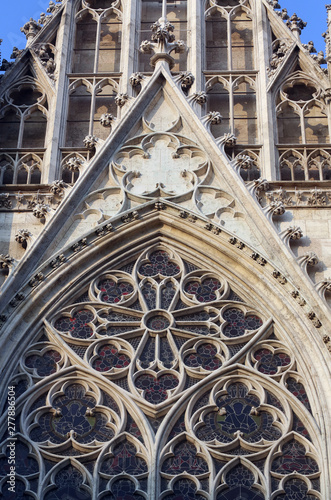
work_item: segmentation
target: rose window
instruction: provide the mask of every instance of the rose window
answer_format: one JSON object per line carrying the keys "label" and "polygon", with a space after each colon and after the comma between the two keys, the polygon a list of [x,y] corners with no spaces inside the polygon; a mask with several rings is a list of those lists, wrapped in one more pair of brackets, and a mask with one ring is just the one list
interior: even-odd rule
{"label": "rose window", "polygon": [[[313,441],[317,431],[307,390],[296,359],[266,311],[253,303],[248,292],[237,288],[219,272],[203,268],[200,263],[187,260],[161,243],[146,250],[123,265],[106,267],[79,291],[75,289],[59,310],[46,320],[43,330],[25,353],[12,383],[19,397],[17,425],[23,442],[16,445],[23,457],[18,462],[20,492],[28,498],[31,492],[48,500],[64,497],[98,500],[123,498],[145,500],[174,499],[225,500],[245,498],[254,500],[323,499],[320,457]],[[0,450],[0,464],[7,464],[9,438],[8,434]],[[0,490],[3,495],[5,478],[0,472]],[[36,471],[43,460],[43,473]]]}

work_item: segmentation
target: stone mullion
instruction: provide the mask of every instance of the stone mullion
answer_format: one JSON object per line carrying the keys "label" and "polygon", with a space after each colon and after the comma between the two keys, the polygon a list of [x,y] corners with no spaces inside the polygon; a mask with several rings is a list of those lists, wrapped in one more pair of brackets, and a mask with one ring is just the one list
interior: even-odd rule
{"label": "stone mullion", "polygon": [[138,21],[140,24],[140,19],[137,19],[137,2],[132,0],[128,0],[123,5],[122,33],[121,54],[121,66],[122,78],[120,84],[120,92],[130,94],[132,97],[133,93],[132,87],[129,83],[129,79],[131,75],[136,69],[138,65],[138,61],[136,61],[136,26],[138,30]]}
{"label": "stone mullion", "polygon": [[227,46],[228,56],[228,70],[232,70],[232,49],[231,30],[231,18],[228,12],[227,17],[227,42],[228,48]]}
{"label": "stone mullion", "polygon": [[65,133],[68,101],[67,90],[68,85],[67,76],[67,70],[71,55],[74,37],[73,2],[66,2],[57,34],[57,48],[58,52],[56,60],[58,71],[58,75],[56,83],[56,97],[51,100],[50,105],[49,116],[46,140],[46,150],[43,164],[49,166],[47,173],[43,168],[42,177],[42,183],[50,183],[60,177],[60,166],[61,152],[59,147],[64,139]]}
{"label": "stone mullion", "polygon": [[235,133],[234,114],[234,104],[233,85],[233,79],[232,75],[230,75],[229,80],[229,105],[230,125],[230,130],[233,135]]}
{"label": "stone mullion", "polygon": [[98,72],[99,58],[100,41],[101,29],[101,16],[98,16],[97,27],[96,41],[95,50],[94,69],[95,70],[93,70],[95,74]]}
{"label": "stone mullion", "polygon": [[254,24],[254,39],[256,68],[259,72],[257,80],[257,97],[258,133],[259,137],[258,142],[263,145],[261,153],[261,176],[269,180],[275,180],[280,177],[276,167],[277,163],[277,152],[275,147],[276,127],[276,120],[275,105],[273,95],[267,92],[268,81],[267,76],[266,69],[269,65],[269,48],[271,44],[268,32],[268,21],[266,11],[264,5],[259,1],[254,1],[255,16],[253,16]]}
{"label": "stone mullion", "polygon": [[193,73],[195,80],[192,86],[191,92],[197,92],[203,90],[204,86],[202,71],[202,61],[204,60],[205,40],[205,29],[202,25],[204,22],[204,16],[202,3],[198,0],[188,1],[187,12],[187,17],[188,21],[187,26],[188,34],[191,34],[187,38],[189,47],[188,64],[187,69]]}
{"label": "stone mullion", "polygon": [[94,117],[96,101],[96,79],[94,76],[93,81],[93,91],[91,96],[90,115],[89,131],[89,135],[93,135],[94,121]]}

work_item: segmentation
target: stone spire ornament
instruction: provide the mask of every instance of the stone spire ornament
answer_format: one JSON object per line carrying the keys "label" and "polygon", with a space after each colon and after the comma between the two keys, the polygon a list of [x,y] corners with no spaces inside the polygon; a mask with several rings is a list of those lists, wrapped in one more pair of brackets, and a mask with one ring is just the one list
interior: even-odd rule
{"label": "stone spire ornament", "polygon": [[151,25],[151,29],[152,31],[151,40],[144,40],[140,46],[140,51],[149,54],[153,54],[150,60],[150,63],[154,68],[159,60],[167,61],[171,69],[174,65],[174,59],[170,54],[174,51],[177,53],[182,53],[186,51],[186,46],[183,40],[179,40],[175,41],[175,37],[173,33],[174,27],[167,19],[167,11],[166,0],[162,0],[162,15],[160,19]]}

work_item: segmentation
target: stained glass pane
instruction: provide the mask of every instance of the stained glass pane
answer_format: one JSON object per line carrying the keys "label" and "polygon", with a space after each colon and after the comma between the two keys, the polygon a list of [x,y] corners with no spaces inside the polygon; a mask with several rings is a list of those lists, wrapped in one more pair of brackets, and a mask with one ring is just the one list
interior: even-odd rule
{"label": "stained glass pane", "polygon": [[284,487],[285,494],[276,495],[275,500],[316,500],[317,498],[315,495],[307,494],[308,488],[304,481],[298,478],[294,478],[296,479],[291,479],[287,481]]}
{"label": "stained glass pane", "polygon": [[102,292],[100,297],[103,302],[112,303],[116,303],[120,302],[121,298],[131,294],[134,289],[131,283],[125,282],[120,282],[118,283],[111,279],[104,279],[99,282],[98,285],[99,290]]}
{"label": "stained glass pane", "polygon": [[96,370],[102,372],[108,371],[112,368],[120,369],[129,366],[130,362],[130,358],[124,354],[120,354],[117,348],[112,344],[104,344],[98,351],[98,358],[94,359],[92,366]]}
{"label": "stained glass pane", "polygon": [[210,371],[218,369],[222,364],[221,360],[217,356],[216,358],[217,352],[217,348],[212,344],[202,344],[197,348],[196,352],[189,355],[184,358],[184,362],[187,366],[195,368],[201,367],[206,370],[210,370]]}
{"label": "stained glass pane", "polygon": [[295,472],[305,475],[313,474],[319,471],[317,463],[310,457],[306,455],[306,451],[304,446],[295,440],[291,440],[282,447],[282,455],[278,457],[273,461],[272,465],[271,470],[279,474],[289,474]]}
{"label": "stained glass pane", "polygon": [[83,481],[83,476],[77,469],[72,466],[68,466],[57,473],[55,477],[55,481],[56,487],[49,492],[44,496],[45,500],[58,500],[62,499],[71,500],[91,500],[91,494],[82,487]]}
{"label": "stained glass pane", "polygon": [[30,434],[31,439],[37,442],[50,441],[55,444],[61,443],[66,440],[72,435],[78,443],[89,443],[95,440],[103,442],[110,440],[114,434],[113,430],[107,426],[107,419],[106,415],[95,410],[96,403],[95,399],[90,396],[86,396],[84,387],[78,384],[73,384],[66,389],[64,394],[55,398],[53,403],[53,407],[48,410],[41,413],[38,420],[38,426],[33,429]]}
{"label": "stained glass pane", "polygon": [[136,378],[135,384],[137,388],[143,390],[145,399],[150,403],[154,404],[158,404],[166,400],[168,397],[167,391],[176,388],[179,382],[177,377],[169,373],[156,377],[151,376],[153,375],[145,374],[140,376]]}
{"label": "stained glass pane", "polygon": [[181,479],[176,482],[173,488],[173,493],[168,493],[164,498],[167,500],[205,500],[205,497],[201,495],[196,493],[197,489],[194,482],[186,478],[185,479]]}
{"label": "stained glass pane", "polygon": [[193,475],[199,475],[208,472],[208,465],[204,459],[197,455],[197,451],[195,447],[190,443],[184,441],[176,446],[174,450],[174,456],[165,460],[162,466],[162,472],[171,475],[175,475],[186,472]]}
{"label": "stained glass pane", "polygon": [[217,298],[216,292],[221,286],[220,282],[214,278],[208,278],[201,281],[192,281],[188,282],[185,286],[185,291],[189,294],[194,296],[200,302],[208,302],[216,300]]}
{"label": "stained glass pane", "polygon": [[262,320],[258,316],[254,315],[247,315],[246,317],[242,310],[235,308],[229,308],[223,313],[223,317],[228,323],[225,327],[223,331],[224,335],[228,337],[235,337],[244,335],[245,330],[256,330],[262,326]]}
{"label": "stained glass pane", "polygon": [[257,410],[260,404],[259,399],[255,396],[249,394],[247,388],[242,384],[233,384],[228,389],[228,395],[217,398],[217,404],[220,411],[213,411],[207,414],[204,419],[205,425],[200,427],[197,433],[197,437],[204,441],[211,441],[215,439],[221,442],[225,443],[233,441],[238,430],[246,442],[257,442],[263,439],[273,441],[277,439],[281,436],[281,432],[277,427],[273,425],[274,419],[271,413],[264,411]]}
{"label": "stained glass pane", "polygon": [[266,348],[257,350],[254,354],[255,359],[260,362],[258,368],[259,371],[267,375],[275,375],[278,371],[278,367],[288,366],[291,362],[291,358],[285,353],[274,353],[270,350]]}
{"label": "stained glass pane", "polygon": [[57,367],[57,363],[61,360],[61,354],[53,349],[51,349],[41,355],[32,355],[27,357],[25,361],[25,365],[29,368],[35,369],[37,373],[40,377],[45,377],[52,374],[56,372]]}
{"label": "stained glass pane", "polygon": [[173,276],[177,275],[180,271],[180,269],[178,265],[170,260],[170,257],[166,251],[162,250],[157,250],[150,255],[150,260],[147,264],[142,264],[139,269],[139,273],[143,276],[156,276],[159,274],[163,276]]}
{"label": "stained glass pane", "polygon": [[111,457],[105,459],[102,464],[101,468],[101,472],[110,476],[120,474],[124,472],[128,474],[137,475],[143,474],[147,472],[148,468],[146,462],[141,458],[136,456],[137,451],[134,445],[128,442],[129,441],[125,441],[114,447]]}
{"label": "stained glass pane", "polygon": [[82,338],[82,339],[91,337],[93,334],[93,330],[88,323],[92,321],[95,315],[89,310],[83,309],[75,313],[73,317],[63,316],[56,320],[54,325],[56,329],[62,332],[66,332],[70,333],[72,337],[78,338]]}

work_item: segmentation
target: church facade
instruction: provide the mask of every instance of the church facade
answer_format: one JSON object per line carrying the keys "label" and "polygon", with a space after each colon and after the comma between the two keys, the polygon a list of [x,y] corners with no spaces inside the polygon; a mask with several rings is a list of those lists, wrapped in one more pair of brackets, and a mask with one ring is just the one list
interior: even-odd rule
{"label": "church facade", "polygon": [[[326,53],[316,52],[313,42],[302,44],[299,36],[307,23],[272,0],[56,0],[38,20],[31,19],[22,28],[28,41],[25,50],[13,49],[14,64],[3,60],[0,84],[0,335],[1,401],[0,490],[4,499],[66,500],[159,499],[240,500],[328,500],[331,495],[331,362],[331,108],[331,31],[325,33]],[[331,4],[326,10],[331,24]]]}

